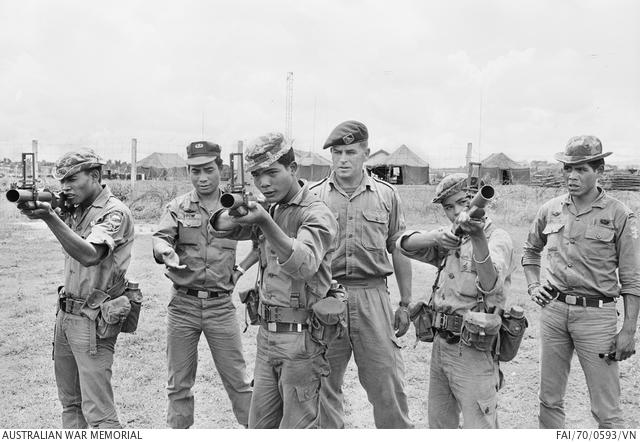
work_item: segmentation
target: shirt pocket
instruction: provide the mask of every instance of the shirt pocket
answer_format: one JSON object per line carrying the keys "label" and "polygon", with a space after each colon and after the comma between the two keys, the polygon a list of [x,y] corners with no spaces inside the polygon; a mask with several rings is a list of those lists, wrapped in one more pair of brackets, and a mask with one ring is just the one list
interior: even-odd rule
{"label": "shirt pocket", "polygon": [[386,247],[387,233],[387,228],[389,219],[389,215],[386,211],[380,210],[362,210],[363,220],[361,226],[361,242],[366,249],[375,250],[381,250]]}
{"label": "shirt pocket", "polygon": [[587,240],[585,246],[588,247],[588,255],[596,257],[600,260],[610,259],[615,252],[615,243],[614,239],[615,235],[615,229],[596,225],[587,226],[585,233],[585,240]]}
{"label": "shirt pocket", "polygon": [[177,240],[178,244],[196,244],[200,243],[202,220],[201,216],[199,214],[192,217],[178,218],[178,238]]}
{"label": "shirt pocket", "polygon": [[548,252],[557,252],[559,249],[561,244],[565,229],[565,225],[562,223],[551,223],[546,225],[542,233],[547,236],[547,248]]}

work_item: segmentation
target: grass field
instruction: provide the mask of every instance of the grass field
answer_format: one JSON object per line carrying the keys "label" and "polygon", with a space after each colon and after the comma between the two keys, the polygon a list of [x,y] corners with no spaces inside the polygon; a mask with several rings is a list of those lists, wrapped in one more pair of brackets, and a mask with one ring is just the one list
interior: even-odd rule
{"label": "grass field", "polygon": [[[0,370],[0,428],[44,428],[60,426],[60,406],[55,385],[51,355],[56,296],[55,289],[62,281],[63,259],[60,245],[41,222],[26,222],[16,214],[17,210],[2,199],[0,206],[0,352],[2,359]],[[165,428],[166,400],[165,383],[166,305],[169,299],[169,281],[163,277],[163,268],[154,262],[151,253],[152,213],[159,213],[165,195],[189,188],[187,183],[167,183],[156,187],[169,189],[140,199],[141,210],[133,210],[139,220],[129,277],[140,282],[145,298],[139,330],[133,335],[120,334],[116,352],[113,381],[121,421],[126,427],[147,428]],[[530,324],[520,352],[514,361],[502,364],[506,385],[499,395],[499,417],[502,428],[536,428],[537,422],[539,308],[528,300],[523,271],[519,267],[514,276],[509,302],[524,305]],[[512,235],[519,260],[528,224],[543,201],[557,194],[559,190],[515,186],[497,188],[497,196],[489,214]],[[237,428],[231,408],[203,339],[200,344],[200,359],[195,389],[196,403],[195,428]],[[426,405],[430,344],[421,343],[414,348],[414,332],[412,327],[408,334],[401,338],[406,369],[406,389],[409,399],[410,415],[417,427],[426,428]],[[409,228],[431,228],[444,223],[444,216],[429,203],[434,188],[429,186],[408,186],[399,188],[407,211],[407,223]],[[595,424],[590,414],[587,390],[579,363],[574,359],[566,401],[568,428],[593,428]],[[358,381],[354,362],[348,368],[345,385],[346,423],[349,428],[374,428],[372,410]],[[636,356],[620,364],[623,409],[628,428],[640,428],[640,367]],[[413,261],[413,300],[427,297],[435,273],[432,267]],[[243,335],[244,352],[251,373],[255,356],[255,327]],[[621,192],[613,194],[631,206],[636,212],[640,212],[640,193]],[[239,290],[250,286],[255,278],[254,268],[239,283]],[[399,301],[396,281],[392,276],[389,281],[392,304]],[[240,242],[238,256],[243,257],[250,245]],[[238,321],[244,321],[244,309],[238,308]]]}

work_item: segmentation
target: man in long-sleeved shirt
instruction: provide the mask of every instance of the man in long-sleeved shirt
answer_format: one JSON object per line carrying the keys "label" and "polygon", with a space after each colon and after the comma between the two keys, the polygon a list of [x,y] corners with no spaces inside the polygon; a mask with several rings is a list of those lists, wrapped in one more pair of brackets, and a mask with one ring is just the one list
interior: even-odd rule
{"label": "man in long-sleeved shirt", "polygon": [[[539,210],[531,226],[524,248],[522,261],[531,298],[543,308],[541,315],[541,373],[539,422],[540,428],[562,428],[565,424],[564,399],[573,351],[577,353],[584,372],[590,395],[592,413],[600,428],[620,428],[623,424],[620,403],[620,387],[617,361],[628,359],[635,351],[635,334],[640,303],[640,243],[636,216],[624,204],[608,195],[596,183],[604,168],[604,158],[611,153],[603,153],[600,140],[592,136],[578,136],[569,140],[564,153],[556,154],[556,159],[563,163],[568,192],[545,203]],[[541,251],[546,247],[548,254],[547,283],[540,282]],[[621,295],[624,301],[624,322],[621,330],[616,332],[617,317],[616,302]]]}
{"label": "man in long-sleeved shirt", "polygon": [[268,212],[259,204],[252,202],[237,209],[238,213],[232,216],[225,210],[216,212],[209,221],[215,235],[237,240],[253,238],[259,242],[260,269],[259,312],[261,323],[257,338],[257,351],[254,378],[254,391],[250,409],[249,428],[313,428],[318,427],[321,378],[328,374],[329,368],[325,356],[325,346],[312,339],[308,329],[309,316],[313,304],[325,297],[331,282],[331,258],[338,224],[328,207],[309,192],[307,186],[297,180],[295,158],[291,143],[278,133],[270,133],[255,140],[246,151],[246,170],[252,173],[256,187],[271,205]]}

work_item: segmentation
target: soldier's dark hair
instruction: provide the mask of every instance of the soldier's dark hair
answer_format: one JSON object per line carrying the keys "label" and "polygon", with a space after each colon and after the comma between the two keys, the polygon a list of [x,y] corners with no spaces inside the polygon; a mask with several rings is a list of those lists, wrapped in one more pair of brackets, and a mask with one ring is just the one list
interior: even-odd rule
{"label": "soldier's dark hair", "polygon": [[96,170],[98,173],[98,182],[101,183],[102,173],[102,166],[99,166],[97,167],[86,170],[89,175],[92,171]]}
{"label": "soldier's dark hair", "polygon": [[277,163],[279,163],[286,167],[288,167],[291,163],[295,161],[295,156],[294,149],[290,147],[289,151],[277,160]]}

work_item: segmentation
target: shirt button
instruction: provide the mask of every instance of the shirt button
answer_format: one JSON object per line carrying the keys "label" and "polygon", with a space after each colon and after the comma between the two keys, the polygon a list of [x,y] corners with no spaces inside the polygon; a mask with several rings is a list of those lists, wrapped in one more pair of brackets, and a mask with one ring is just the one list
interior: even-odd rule
{"label": "shirt button", "polygon": [[571,238],[573,239],[569,239],[571,240],[569,241],[571,244],[575,244],[576,240],[575,242],[575,239]]}
{"label": "shirt button", "polygon": [[577,216],[575,220],[578,221],[581,219],[578,217]]}
{"label": "shirt button", "polygon": [[354,253],[350,252],[349,251],[348,256],[352,256],[353,254]]}
{"label": "shirt button", "polygon": [[574,264],[570,263],[568,265],[569,268],[573,267],[573,265]]}
{"label": "shirt button", "polygon": [[349,216],[348,219],[349,220],[353,220],[353,216]]}
{"label": "shirt button", "polygon": [[350,238],[354,237],[353,236],[353,234],[351,233],[347,236]]}
{"label": "shirt button", "polygon": [[450,279],[454,279],[454,277],[455,277],[453,273],[449,273],[448,276]]}

